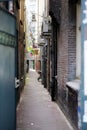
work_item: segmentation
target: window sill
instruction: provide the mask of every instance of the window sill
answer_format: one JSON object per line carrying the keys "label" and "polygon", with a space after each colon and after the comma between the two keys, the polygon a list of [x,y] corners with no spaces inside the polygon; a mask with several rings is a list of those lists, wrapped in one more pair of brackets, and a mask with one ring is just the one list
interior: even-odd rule
{"label": "window sill", "polygon": [[78,92],[80,88],[80,80],[79,79],[75,79],[75,80],[70,81],[66,83],[66,87],[68,87],[72,89],[73,89],[73,90]]}

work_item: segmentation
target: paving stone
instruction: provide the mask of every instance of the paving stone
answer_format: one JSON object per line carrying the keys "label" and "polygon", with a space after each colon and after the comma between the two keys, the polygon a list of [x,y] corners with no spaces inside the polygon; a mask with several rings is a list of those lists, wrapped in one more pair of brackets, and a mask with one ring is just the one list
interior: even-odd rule
{"label": "paving stone", "polygon": [[26,84],[24,88],[23,93],[22,93],[20,102],[17,108],[17,130],[73,130],[72,126],[69,123],[61,111],[56,103],[51,101],[51,98],[48,92],[47,91],[40,82],[37,81],[38,74],[34,71],[30,71],[28,75],[27,73]]}

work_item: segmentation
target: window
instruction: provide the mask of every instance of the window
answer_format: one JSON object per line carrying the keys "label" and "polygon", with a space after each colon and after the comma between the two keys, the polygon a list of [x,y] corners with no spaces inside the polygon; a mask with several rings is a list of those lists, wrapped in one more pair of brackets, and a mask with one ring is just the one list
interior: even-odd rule
{"label": "window", "polygon": [[35,22],[36,20],[35,14],[32,14],[32,22]]}

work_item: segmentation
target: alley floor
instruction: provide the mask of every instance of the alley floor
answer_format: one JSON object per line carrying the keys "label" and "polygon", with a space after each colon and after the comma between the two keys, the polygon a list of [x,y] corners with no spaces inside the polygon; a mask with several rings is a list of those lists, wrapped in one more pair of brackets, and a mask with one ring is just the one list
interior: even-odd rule
{"label": "alley floor", "polygon": [[40,82],[37,81],[38,74],[34,71],[30,71],[26,78],[26,84],[24,88],[23,92],[21,96],[20,102],[17,108],[17,130],[73,130],[71,126],[61,111],[56,103],[52,102],[49,93],[47,91]]}

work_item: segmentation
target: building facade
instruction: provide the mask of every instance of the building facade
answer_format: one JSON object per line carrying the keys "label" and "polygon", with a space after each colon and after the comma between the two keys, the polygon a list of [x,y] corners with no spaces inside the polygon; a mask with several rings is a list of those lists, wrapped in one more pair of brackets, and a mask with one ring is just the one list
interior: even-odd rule
{"label": "building facade", "polygon": [[18,45],[16,49],[18,51],[16,52],[17,58],[19,60],[16,60],[17,68],[17,78],[19,81],[19,87],[17,88],[18,90],[18,94],[17,94],[19,97],[20,100],[20,95],[23,89],[25,82],[25,16],[24,18],[25,12],[25,0],[20,0],[19,3],[19,8],[18,12],[16,8],[17,23],[17,27],[18,25],[17,30],[17,37],[18,35],[17,39],[18,38],[17,42],[18,40]]}
{"label": "building facade", "polygon": [[60,1],[54,0],[50,0],[49,2],[49,6],[47,7],[48,13],[47,17],[51,16],[51,27],[50,34],[49,36],[49,31],[42,29],[42,35],[45,40],[48,39],[48,42],[45,41],[46,45],[43,47],[45,52],[44,54],[45,58],[42,59],[44,60],[46,59],[45,73],[44,86],[47,88],[51,95],[53,101],[56,101],[60,106],[62,110],[68,118],[75,129],[78,129],[79,125],[78,112],[79,105],[78,107],[78,96],[80,87],[81,71],[81,2],[80,0],[74,1],[76,0],[70,1],[72,0],[58,0]]}

